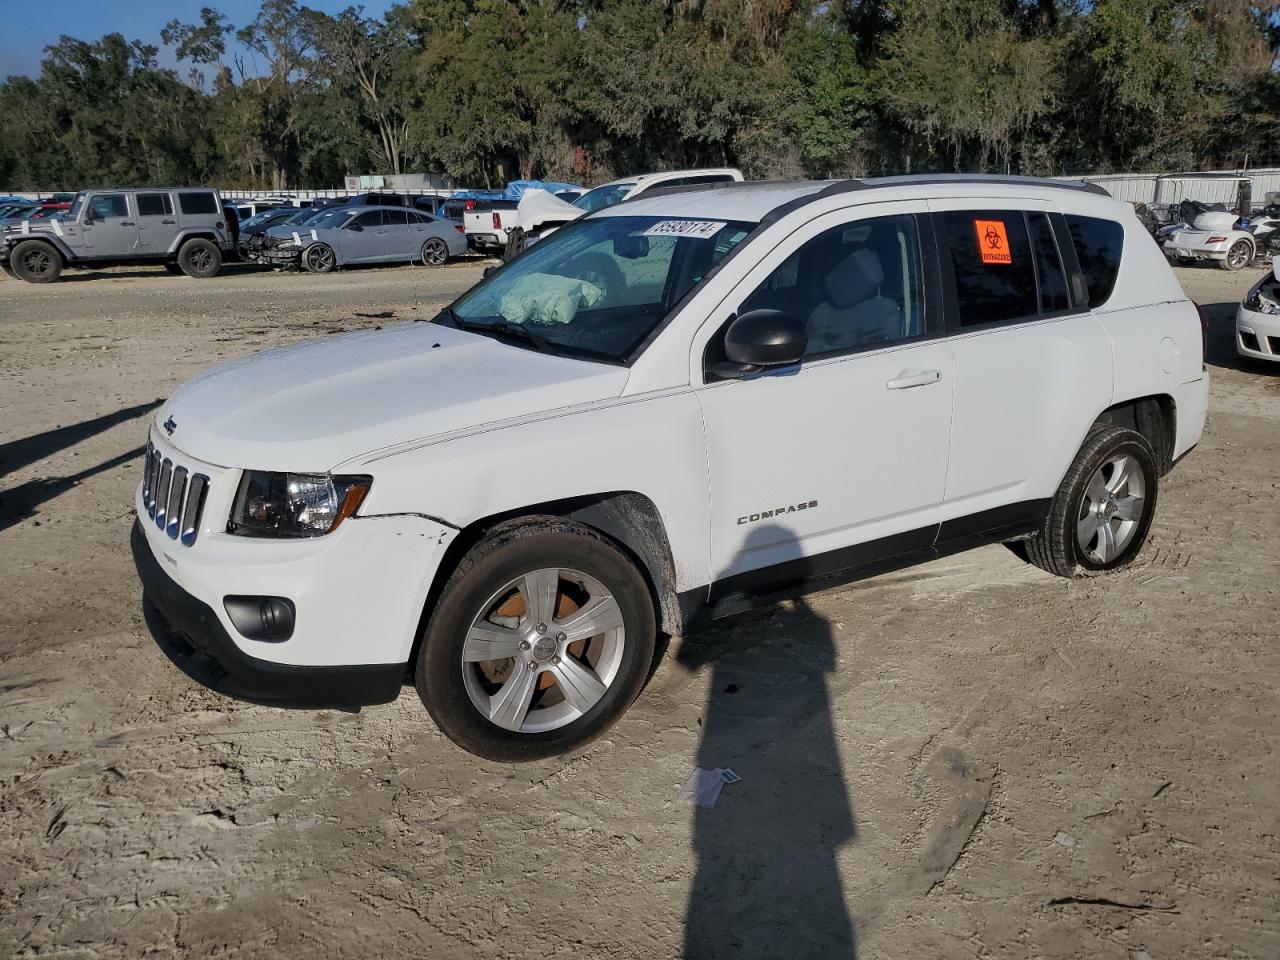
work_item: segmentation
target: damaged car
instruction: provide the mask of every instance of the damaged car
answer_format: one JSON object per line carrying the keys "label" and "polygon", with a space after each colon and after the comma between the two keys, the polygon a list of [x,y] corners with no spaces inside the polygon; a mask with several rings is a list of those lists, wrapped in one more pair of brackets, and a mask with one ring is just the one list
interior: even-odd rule
{"label": "damaged car", "polygon": [[1252,287],[1238,308],[1236,320],[1236,344],[1238,354],[1243,357],[1280,363],[1280,264],[1273,259],[1271,271]]}
{"label": "damaged car", "polygon": [[290,229],[288,225],[269,229],[258,260],[279,267],[300,267],[314,273],[327,273],[339,267],[377,263],[421,263],[437,267],[466,252],[466,240],[460,226],[418,211],[396,206],[331,207],[299,229]]}

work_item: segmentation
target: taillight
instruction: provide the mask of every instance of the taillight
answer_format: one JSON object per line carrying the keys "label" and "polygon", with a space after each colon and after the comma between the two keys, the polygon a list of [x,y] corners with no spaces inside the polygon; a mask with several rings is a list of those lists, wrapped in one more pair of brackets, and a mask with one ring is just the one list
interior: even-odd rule
{"label": "taillight", "polygon": [[1225,242],[1229,238],[1225,236],[1212,236],[1206,239],[1206,243],[1212,244],[1213,243]]}
{"label": "taillight", "polygon": [[463,225],[459,224],[455,224],[455,229],[460,233],[465,233],[465,229]]}
{"label": "taillight", "polygon": [[465,200],[465,210],[470,211],[474,209],[476,204],[475,200],[471,199]]}
{"label": "taillight", "polygon": [[492,214],[492,225],[495,230],[502,229],[502,224],[499,212],[495,211]]}

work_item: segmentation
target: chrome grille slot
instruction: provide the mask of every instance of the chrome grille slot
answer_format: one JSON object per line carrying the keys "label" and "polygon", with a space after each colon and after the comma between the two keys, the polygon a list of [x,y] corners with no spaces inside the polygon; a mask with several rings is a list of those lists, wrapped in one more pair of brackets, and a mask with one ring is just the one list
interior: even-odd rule
{"label": "chrome grille slot", "polygon": [[173,470],[172,479],[166,512],[165,532],[172,539],[177,539],[181,517],[183,510],[183,500],[186,493],[187,483],[187,469],[176,465]]}
{"label": "chrome grille slot", "polygon": [[208,487],[208,478],[199,474],[191,474],[188,484],[188,489],[180,526],[180,540],[183,545],[189,546],[193,544],[198,536],[200,520]]}
{"label": "chrome grille slot", "polygon": [[155,498],[157,504],[153,515],[157,526],[164,530],[165,524],[166,510],[168,505],[173,463],[166,457],[160,467]]}
{"label": "chrome grille slot", "polygon": [[193,472],[164,456],[150,441],[147,446],[142,491],[143,505],[147,513],[171,539],[179,540],[184,546],[190,546],[196,542],[210,482],[209,476]]}

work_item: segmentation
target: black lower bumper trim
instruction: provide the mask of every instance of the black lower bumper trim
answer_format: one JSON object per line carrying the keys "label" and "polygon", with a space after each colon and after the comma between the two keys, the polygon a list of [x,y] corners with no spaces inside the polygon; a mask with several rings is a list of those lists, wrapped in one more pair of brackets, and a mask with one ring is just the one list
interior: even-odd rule
{"label": "black lower bumper trim", "polygon": [[345,709],[393,701],[399,694],[405,675],[404,663],[336,666],[305,666],[281,664],[253,657],[239,649],[211,608],[187,592],[165,572],[151,550],[137,520],[131,532],[131,547],[136,567],[143,586],[149,625],[164,654],[189,676],[213,690],[238,699],[277,706]]}

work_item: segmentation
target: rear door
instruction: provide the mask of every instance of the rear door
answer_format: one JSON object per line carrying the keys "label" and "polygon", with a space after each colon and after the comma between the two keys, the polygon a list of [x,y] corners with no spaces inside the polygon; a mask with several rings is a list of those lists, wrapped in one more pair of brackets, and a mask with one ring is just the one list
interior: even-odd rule
{"label": "rear door", "polygon": [[171,196],[168,192],[157,192],[136,193],[135,198],[138,211],[138,225],[141,251],[146,254],[159,255],[167,252],[180,231]]}
{"label": "rear door", "polygon": [[1067,280],[1077,270],[1062,215],[1052,205],[1037,200],[931,200],[947,309],[948,329],[955,365],[953,425],[940,542],[1033,522],[1054,494],[1092,419],[1109,404],[1113,382],[1111,341]]}
{"label": "rear door", "polygon": [[413,237],[409,228],[410,213],[404,209],[398,208],[383,210],[383,252],[380,258],[385,261],[403,262],[412,258],[411,248]]}
{"label": "rear door", "polygon": [[123,258],[137,256],[139,252],[139,231],[135,212],[130,207],[128,193],[90,193],[86,203],[81,222],[83,241],[89,256],[95,258]]}

